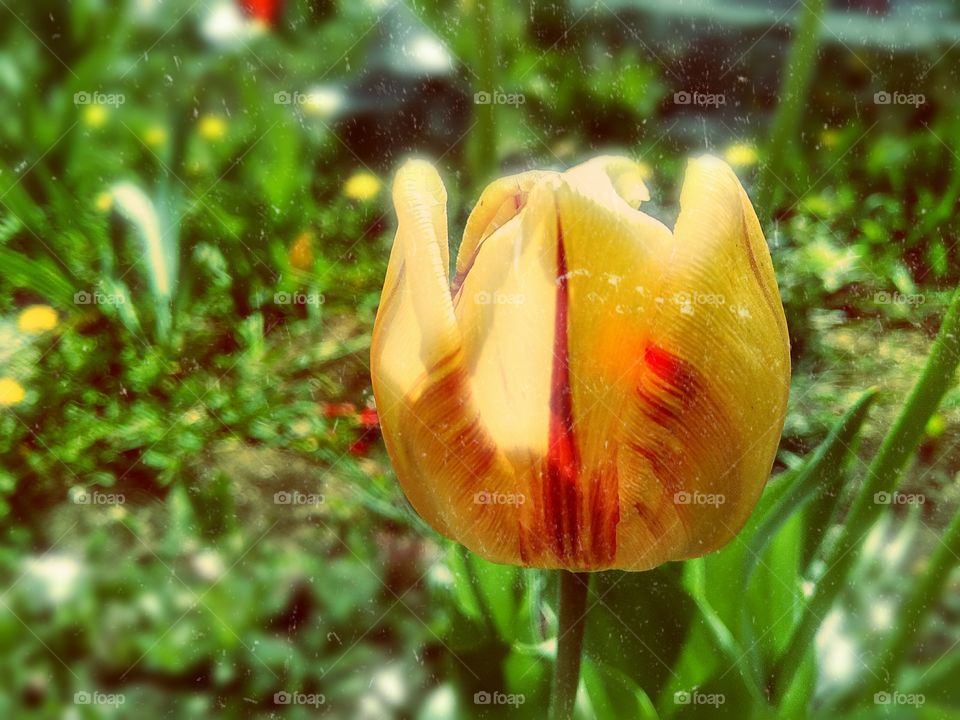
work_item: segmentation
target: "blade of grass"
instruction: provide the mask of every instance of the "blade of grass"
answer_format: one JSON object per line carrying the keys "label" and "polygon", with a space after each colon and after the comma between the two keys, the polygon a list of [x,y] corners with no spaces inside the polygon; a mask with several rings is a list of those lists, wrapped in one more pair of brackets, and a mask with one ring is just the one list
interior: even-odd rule
{"label": "blade of grass", "polygon": [[894,491],[904,466],[922,439],[926,424],[937,408],[950,385],[960,359],[960,288],[954,294],[923,371],[893,425],[884,438],[878,451],[868,469],[865,481],[825,561],[826,570],[816,585],[798,626],[780,660],[768,679],[771,696],[777,703],[788,690],[795,674],[812,644],[814,634],[842,588],[857,556],[855,549],[886,506],[873,501],[876,493]]}
{"label": "blade of grass", "polygon": [[[789,478],[754,516],[758,518],[745,534],[748,550],[744,555],[741,573],[744,593],[748,592],[752,575],[769,544],[792,516],[806,507],[815,497],[826,498],[831,509],[836,502],[846,475],[846,467],[851,455],[850,446],[854,444],[878,392],[875,387],[864,392],[847,411],[796,474]],[[753,622],[749,603],[742,603],[740,621],[741,635],[748,650],[738,658],[749,657],[743,672],[752,674],[751,680],[759,687],[766,669],[761,661],[758,645],[754,640]]]}
{"label": "blade of grass", "polygon": [[827,496],[835,503],[845,475],[844,471],[850,456],[850,446],[854,444],[870,409],[878,394],[877,388],[870,388],[862,394],[829,433],[787,488],[783,491],[774,504],[762,517],[755,531],[751,534],[749,543],[751,550],[744,558],[743,579],[746,586],[758,560],[766,547],[777,532],[793,514],[803,508],[812,498]]}

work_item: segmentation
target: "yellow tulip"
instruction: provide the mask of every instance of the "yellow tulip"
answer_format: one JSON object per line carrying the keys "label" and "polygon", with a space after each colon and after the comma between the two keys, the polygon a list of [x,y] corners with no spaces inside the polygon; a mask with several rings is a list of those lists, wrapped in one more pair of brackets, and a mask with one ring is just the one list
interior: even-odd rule
{"label": "yellow tulip", "polygon": [[649,569],[667,561],[699,556],[725,545],[745,523],[762,490],[774,460],[785,415],[790,378],[789,338],[769,252],[752,205],[731,168],[715,157],[689,161],[674,231],[636,208],[649,198],[641,167],[625,158],[599,157],[563,173],[533,171],[497,180],[485,190],[467,222],[454,277],[450,280],[445,188],[436,170],[425,161],[411,160],[398,171],[392,193],[399,221],[373,333],[372,380],[386,446],[405,493],[416,510],[437,530],[493,562],[576,570]]}

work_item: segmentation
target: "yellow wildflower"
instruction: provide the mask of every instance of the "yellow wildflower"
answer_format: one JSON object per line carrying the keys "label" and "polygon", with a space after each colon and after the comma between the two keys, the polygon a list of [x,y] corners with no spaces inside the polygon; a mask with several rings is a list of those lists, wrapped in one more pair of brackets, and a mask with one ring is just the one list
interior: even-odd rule
{"label": "yellow wildflower", "polygon": [[93,128],[98,128],[103,126],[107,120],[108,114],[107,110],[103,105],[97,104],[92,104],[84,107],[83,118],[84,122],[89,126]]}
{"label": "yellow wildflower", "polygon": [[724,159],[731,165],[735,167],[749,167],[754,165],[758,162],[759,156],[754,146],[744,143],[734,143],[727,148],[724,154]]}
{"label": "yellow wildflower", "polygon": [[57,313],[54,309],[47,305],[38,304],[27,307],[18,315],[17,326],[20,331],[25,333],[38,334],[54,329],[58,323],[58,317]]}
{"label": "yellow wildflower", "polygon": [[167,138],[167,131],[161,126],[152,126],[147,128],[144,134],[144,142],[151,147],[156,147],[163,144]]}
{"label": "yellow wildflower", "polygon": [[360,201],[366,201],[375,197],[379,192],[381,188],[381,181],[376,176],[369,172],[364,171],[360,171],[353,174],[346,182],[344,186],[344,192],[348,198]]}
{"label": "yellow wildflower", "polygon": [[0,378],[0,406],[7,407],[20,403],[25,398],[25,392],[23,387],[13,378]]}
{"label": "yellow wildflower", "polygon": [[205,139],[213,141],[222,139],[226,134],[227,126],[223,117],[213,114],[208,114],[201,117],[199,121],[199,133]]}

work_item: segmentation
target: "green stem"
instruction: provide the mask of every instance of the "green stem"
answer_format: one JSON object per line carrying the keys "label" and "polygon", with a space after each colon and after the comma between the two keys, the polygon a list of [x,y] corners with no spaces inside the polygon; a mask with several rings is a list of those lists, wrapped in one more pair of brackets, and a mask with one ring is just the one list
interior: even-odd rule
{"label": "green stem", "polygon": [[586,604],[590,577],[589,573],[575,573],[567,571],[560,571],[560,593],[557,650],[550,717],[553,720],[571,720],[573,713],[579,680],[584,631],[586,616]]}
{"label": "green stem", "polygon": [[[470,137],[471,182],[480,189],[493,179],[497,172],[499,160],[497,148],[496,115],[496,105],[491,102],[484,104],[473,104],[476,125]],[[498,53],[497,36],[494,29],[495,0],[480,0],[476,6],[476,20],[475,65],[477,70],[475,92],[486,93],[493,93],[500,90],[497,83],[497,65]]]}
{"label": "green stem", "polygon": [[766,178],[762,189],[761,206],[773,210],[782,194],[780,180],[798,155],[796,144],[799,139],[799,126],[806,109],[807,100],[816,65],[820,31],[821,18],[825,10],[826,0],[807,0],[800,11],[801,17],[796,26],[794,39],[782,74],[783,79],[779,94],[780,100],[771,128],[769,172],[774,176]]}
{"label": "green stem", "polygon": [[866,479],[845,521],[840,527],[837,539],[827,552],[824,575],[819,580],[797,628],[770,678],[771,696],[777,702],[785,695],[812,642],[814,634],[842,588],[858,555],[854,550],[886,506],[875,501],[876,493],[893,493],[904,466],[922,439],[928,419],[933,415],[950,385],[960,359],[960,289],[954,294],[923,371],[895,422],[888,432],[868,469]]}

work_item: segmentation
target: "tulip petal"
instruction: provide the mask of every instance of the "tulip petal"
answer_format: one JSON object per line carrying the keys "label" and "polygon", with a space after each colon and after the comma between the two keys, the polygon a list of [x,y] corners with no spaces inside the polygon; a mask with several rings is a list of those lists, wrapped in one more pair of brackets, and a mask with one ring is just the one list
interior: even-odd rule
{"label": "tulip petal", "polygon": [[[639,172],[633,162],[622,158],[599,158],[565,173],[555,189],[559,243],[565,267],[560,275],[567,294],[567,357],[572,437],[579,466],[562,497],[569,496],[574,520],[567,519],[567,539],[551,548],[563,565],[595,570],[617,565],[619,526],[624,511],[618,457],[621,451],[615,443],[632,389],[634,367],[647,339],[647,326],[655,311],[655,300],[664,278],[658,259],[668,252],[672,239],[670,231],[658,221],[632,208],[640,195]],[[546,524],[558,503],[549,499],[554,492],[543,489]]]}
{"label": "tulip petal", "polygon": [[581,164],[564,173],[564,179],[570,184],[576,186],[579,192],[592,198],[613,211],[623,210],[625,205],[632,209],[638,208],[642,202],[650,201],[650,193],[643,180],[643,169],[638,163],[625,157],[613,156],[599,156]]}
{"label": "tulip petal", "polygon": [[463,333],[467,362],[484,422],[495,441],[509,456],[529,458],[546,454],[549,414],[550,366],[553,353],[556,274],[555,211],[552,191],[546,185],[538,185],[531,192],[523,217],[515,217],[489,235],[478,252],[455,299],[457,319]]}
{"label": "tulip petal", "polygon": [[480,248],[487,238],[511,219],[520,214],[526,204],[529,191],[543,178],[556,175],[556,173],[541,171],[530,171],[496,180],[485,188],[477,204],[471,212],[466,224],[463,238],[458,252],[456,274],[452,286],[455,294],[458,289],[471,268]]}
{"label": "tulip petal", "polygon": [[507,519],[497,507],[477,501],[477,493],[506,493],[513,490],[512,470],[481,424],[467,370],[461,334],[456,322],[448,286],[448,258],[446,223],[446,194],[436,169],[422,161],[410,161],[398,171],[393,194],[399,223],[373,333],[371,356],[372,381],[387,448],[407,497],[420,515],[435,528],[489,558],[514,559],[518,554],[518,530],[503,531],[502,523]]}
{"label": "tulip petal", "polygon": [[622,522],[620,551],[626,557],[643,557],[636,570],[667,560],[698,556],[724,545],[742,526],[765,484],[773,462],[785,416],[790,374],[789,341],[770,256],[757,217],[736,176],[724,162],[708,157],[690,162],[681,197],[681,210],[665,269],[668,279],[643,352],[630,413],[625,418],[624,444],[630,451],[621,458],[622,493],[637,510]]}

